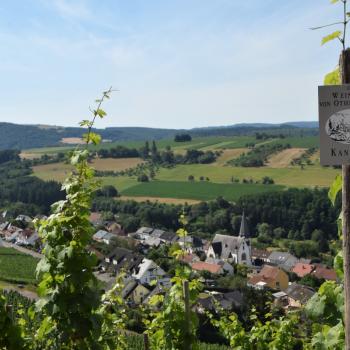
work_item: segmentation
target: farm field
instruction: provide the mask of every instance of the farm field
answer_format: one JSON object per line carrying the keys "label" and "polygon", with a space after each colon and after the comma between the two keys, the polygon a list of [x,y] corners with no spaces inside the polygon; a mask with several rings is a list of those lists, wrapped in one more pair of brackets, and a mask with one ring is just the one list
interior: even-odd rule
{"label": "farm field", "polygon": [[[34,166],[33,169],[35,175],[44,180],[52,180],[63,181],[65,178],[73,169],[71,165],[62,162],[58,163],[49,164]],[[124,170],[128,168],[134,167],[138,164],[142,163],[144,161],[139,158],[122,158],[118,159],[108,158],[102,159],[95,159],[92,161],[92,165],[96,170],[105,171],[110,170],[115,171],[119,171]]]}
{"label": "farm field", "polygon": [[24,254],[12,248],[0,247],[0,280],[17,283],[26,283],[35,284],[36,281],[35,276],[35,271],[38,260],[32,256]]}
{"label": "farm field", "polygon": [[271,156],[268,160],[267,165],[269,167],[276,168],[280,168],[289,167],[292,160],[299,157],[304,153],[306,149],[304,148],[289,148]]}
{"label": "farm field", "polygon": [[169,181],[153,181],[146,183],[141,183],[135,186],[129,188],[122,192],[123,195],[130,196],[177,198],[188,198],[198,200],[212,200],[222,195],[226,200],[238,200],[243,195],[283,190],[283,186],[273,185],[249,184],[223,184],[207,182],[191,182]]}
{"label": "farm field", "polygon": [[247,148],[238,148],[236,149],[226,149],[222,150],[222,154],[219,156],[214,164],[215,165],[224,166],[227,162],[240,156],[242,153],[247,152],[250,150]]}
{"label": "farm field", "polygon": [[[186,149],[211,150],[221,150],[222,154],[217,159],[215,163],[209,164],[193,164],[177,165],[172,168],[160,168],[156,175],[156,180],[148,184],[140,184],[134,176],[125,176],[115,177],[109,176],[100,178],[102,184],[115,186],[120,193],[127,198],[131,196],[143,197],[143,201],[151,196],[155,200],[177,203],[192,200],[198,200],[214,198],[223,193],[230,197],[236,199],[238,195],[247,194],[258,189],[254,184],[242,184],[243,179],[259,182],[266,176],[272,178],[280,190],[286,187],[328,187],[340,171],[329,167],[320,167],[318,158],[319,152],[310,157],[314,165],[305,165],[303,169],[298,166],[290,166],[291,160],[299,156],[308,148],[317,147],[318,143],[318,136],[288,137],[281,139],[256,140],[255,136],[240,136],[230,137],[221,136],[217,137],[201,137],[195,138],[190,142],[176,142],[172,140],[161,140],[156,142],[159,151],[170,145],[175,153],[185,153]],[[263,167],[236,167],[225,165],[230,160],[236,158],[243,153],[249,151],[245,146],[252,142],[258,145],[276,143],[290,144],[292,148],[284,150],[271,156],[267,165]],[[34,175],[46,180],[52,180],[63,181],[72,169],[70,165],[61,163],[34,166]],[[118,171],[134,167],[143,161],[138,158],[115,159],[108,158],[106,159],[95,159],[92,165],[98,170],[113,170]],[[28,157],[32,157],[36,154],[53,153],[64,150],[71,149],[70,147],[54,147],[38,149],[27,150],[22,154]],[[143,141],[127,141],[116,143],[105,143],[93,149],[114,147],[118,144],[133,148],[138,148],[144,145]],[[209,182],[200,182],[200,176],[209,177]],[[195,182],[188,182],[189,175],[194,176]],[[221,192],[225,188],[228,192],[235,188],[238,193],[226,192]],[[237,188],[232,185],[232,179],[240,181],[234,184]],[[171,184],[177,185],[171,188]]]}
{"label": "farm field", "polygon": [[[158,149],[165,149],[168,145],[175,151],[181,151],[188,149],[209,150],[245,148],[247,143],[256,143],[256,145],[267,143],[280,143],[284,144],[288,143],[295,148],[305,148],[318,147],[319,143],[319,136],[291,137],[287,137],[283,139],[272,139],[263,141],[259,141],[253,136],[218,136],[216,137],[200,137],[194,138],[189,142],[176,142],[171,139],[165,139],[157,141],[156,142]],[[75,148],[71,146],[63,146],[59,147],[52,147],[29,149],[22,151],[21,157],[30,159],[36,157],[38,158],[45,154],[55,154],[59,152],[66,152]],[[97,146],[90,146],[90,150],[97,150],[102,148],[107,149],[120,145],[130,148],[139,148],[143,146],[145,142],[143,141],[119,141],[121,142],[103,143]]]}
{"label": "farm field", "polygon": [[157,197],[151,196],[153,197],[145,196],[146,197],[138,196],[128,196],[123,195],[117,199],[126,200],[133,200],[139,202],[144,202],[146,201],[163,203],[168,204],[182,204],[186,203],[190,205],[194,204],[201,202],[198,200],[182,198],[175,198],[161,197]]}

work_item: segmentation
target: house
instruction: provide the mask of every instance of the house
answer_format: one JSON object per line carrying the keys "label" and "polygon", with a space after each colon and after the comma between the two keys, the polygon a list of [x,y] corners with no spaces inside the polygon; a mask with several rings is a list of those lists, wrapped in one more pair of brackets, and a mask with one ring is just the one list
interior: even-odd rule
{"label": "house", "polygon": [[276,290],[284,290],[288,288],[289,278],[286,272],[280,268],[275,266],[268,265],[264,265],[261,271],[257,274],[251,276],[248,281],[248,285],[249,285],[258,289],[263,289],[267,287]]}
{"label": "house", "polygon": [[16,243],[20,245],[29,245],[34,246],[36,241],[39,239],[38,233],[35,231],[31,229],[24,229],[17,235],[16,239]]}
{"label": "house", "polygon": [[21,222],[25,224],[28,224],[32,222],[33,220],[32,218],[26,215],[18,215],[15,219],[15,221]]}
{"label": "house", "polygon": [[335,281],[337,280],[337,276],[336,271],[332,269],[327,267],[320,264],[315,264],[315,268],[313,272],[312,271],[312,275],[320,279]]}
{"label": "house", "polygon": [[114,221],[110,221],[105,224],[105,227],[108,232],[116,235],[125,236],[125,233],[121,225]]}
{"label": "house", "polygon": [[244,212],[243,212],[239,236],[230,236],[226,235],[216,234],[211,244],[208,249],[207,254],[208,257],[222,260],[234,263],[252,265],[251,256],[251,247],[250,243],[248,227]]}
{"label": "house", "polygon": [[95,226],[97,226],[102,225],[103,221],[102,218],[102,214],[98,212],[91,212],[89,218],[90,223]]}
{"label": "house", "polygon": [[293,267],[292,272],[294,273],[299,277],[301,278],[309,274],[314,270],[314,266],[310,264],[299,262]]}
{"label": "house", "polygon": [[[162,242],[167,244],[171,244],[175,243],[178,239],[178,237],[176,233],[167,231],[163,231],[163,232],[159,237]],[[154,231],[152,234],[152,237],[157,237],[157,236],[154,232],[158,230],[154,230]],[[161,231],[160,229],[159,231]]]}
{"label": "house", "polygon": [[9,225],[7,229],[3,232],[4,234],[4,240],[10,242],[14,243],[16,241],[17,237],[23,230],[13,225]]}
{"label": "house", "polygon": [[234,269],[232,265],[228,262],[223,260],[211,258],[207,258],[205,262],[207,263],[220,265],[222,268],[222,273],[232,275],[234,274]]}
{"label": "house", "polygon": [[198,302],[197,309],[199,313],[203,313],[207,310],[212,311],[217,311],[218,308],[223,309],[228,311],[237,310],[242,308],[244,304],[244,300],[242,292],[238,290],[234,290],[226,293],[216,292],[211,292],[205,291],[205,293],[201,293],[200,297],[198,298]]}
{"label": "house", "polygon": [[122,291],[122,295],[123,299],[129,301],[133,304],[137,305],[142,303],[150,293],[152,291],[134,279],[133,279],[126,283],[126,284]]}
{"label": "house", "polygon": [[99,242],[103,242],[103,239],[106,234],[108,234],[108,232],[104,230],[100,230],[96,232],[92,237],[95,241]]}
{"label": "house", "polygon": [[298,260],[296,257],[289,253],[288,252],[274,251],[269,256],[267,260],[270,263],[277,266],[282,268],[287,271],[291,271],[296,264],[297,264]]}
{"label": "house", "polygon": [[151,247],[159,247],[162,243],[161,239],[157,237],[153,237],[152,236],[148,237],[148,238],[144,240],[143,244],[146,246]]}
{"label": "house", "polygon": [[261,249],[252,248],[251,257],[254,263],[260,265],[265,262],[268,262],[268,258],[271,253],[269,251]]}
{"label": "house", "polygon": [[188,253],[191,253],[203,251],[203,242],[201,238],[195,236],[187,235],[187,236],[179,238],[177,242],[183,248],[185,248]]}
{"label": "house", "polygon": [[179,261],[180,260],[188,264],[191,264],[200,260],[198,256],[194,254],[190,253],[185,253],[184,255],[179,257]]}
{"label": "house", "polygon": [[143,285],[150,285],[155,282],[157,282],[161,285],[170,287],[171,283],[170,284],[170,279],[166,274],[164,270],[151,260],[146,258],[143,258],[141,263],[137,266],[131,276],[138,281]]}
{"label": "house", "polygon": [[150,237],[151,233],[153,232],[153,228],[145,227],[140,227],[136,232],[136,236],[138,236],[140,240],[144,240]]}
{"label": "house", "polygon": [[1,223],[0,226],[0,233],[2,236],[3,232],[4,231],[8,228],[8,227],[10,224],[7,220],[6,222]]}
{"label": "house", "polygon": [[217,264],[199,261],[191,264],[192,269],[196,271],[207,271],[213,274],[222,274],[224,273],[223,268],[221,265]]}
{"label": "house", "polygon": [[109,270],[111,272],[116,275],[122,272],[126,273],[129,277],[136,270],[141,262],[142,262],[143,258],[142,256],[134,253],[130,250],[122,248],[116,247],[111,253],[106,256],[104,261],[101,266],[101,270],[105,271]]}
{"label": "house", "polygon": [[113,240],[113,239],[117,238],[115,237],[117,236],[111,233],[107,232],[103,237],[102,239],[105,244],[109,245]]}
{"label": "house", "polygon": [[311,288],[307,286],[301,285],[296,283],[292,283],[285,291],[285,292],[288,298],[288,307],[297,308],[299,308],[306,304],[309,300],[315,293],[315,291]]}

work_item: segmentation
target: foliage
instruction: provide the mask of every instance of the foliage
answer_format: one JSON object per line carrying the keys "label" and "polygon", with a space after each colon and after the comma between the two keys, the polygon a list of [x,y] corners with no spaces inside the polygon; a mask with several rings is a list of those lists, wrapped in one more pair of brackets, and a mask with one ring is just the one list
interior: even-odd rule
{"label": "foliage", "polygon": [[[255,349],[260,350],[292,350],[302,342],[296,337],[298,321],[297,317],[292,315],[288,318],[272,319],[262,323],[257,317],[253,309],[250,319],[254,322],[252,328],[248,331],[245,330],[235,314],[221,316],[219,319],[212,318],[212,323],[219,329],[222,334],[229,342],[231,349],[251,350]],[[267,317],[271,317],[270,313]]]}
{"label": "foliage", "polygon": [[174,140],[176,142],[188,142],[192,140],[192,138],[190,134],[176,134]]}
{"label": "foliage", "polygon": [[1,328],[0,337],[0,349],[13,350],[21,349],[23,345],[23,341],[21,337],[20,327],[16,323],[14,319],[10,315],[10,305],[8,305],[4,296],[0,293],[0,330]]}
{"label": "foliage", "polygon": [[[97,188],[97,184],[93,177],[93,171],[88,164],[88,150],[77,150],[71,153],[71,164],[75,167],[75,171],[66,179],[61,188],[66,191],[66,198],[52,205],[53,214],[47,219],[36,223],[37,228],[44,244],[43,253],[44,257],[37,266],[37,274],[40,281],[38,291],[41,298],[36,304],[36,312],[43,318],[39,328],[36,333],[36,339],[40,342],[45,340],[47,348],[74,349],[97,349],[101,347],[101,335],[103,320],[98,310],[100,303],[101,294],[97,287],[97,282],[93,272],[96,262],[96,257],[87,251],[86,247],[91,237],[93,231],[89,221],[92,194]],[[100,107],[104,99],[109,98],[110,90],[103,93],[103,97],[97,102],[98,106],[93,112],[93,118],[91,122],[83,120],[82,124],[87,126],[88,132],[83,136],[87,146],[90,142],[98,143],[99,137],[91,131],[95,119],[104,115]]]}

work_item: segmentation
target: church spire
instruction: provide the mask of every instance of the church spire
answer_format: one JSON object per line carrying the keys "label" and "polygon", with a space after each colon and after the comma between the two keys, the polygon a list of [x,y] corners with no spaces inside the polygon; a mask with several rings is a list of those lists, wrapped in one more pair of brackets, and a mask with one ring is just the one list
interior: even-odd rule
{"label": "church spire", "polygon": [[245,212],[243,210],[242,216],[240,230],[239,235],[240,237],[244,237],[248,238],[250,236],[249,234],[249,230],[247,221],[245,216]]}

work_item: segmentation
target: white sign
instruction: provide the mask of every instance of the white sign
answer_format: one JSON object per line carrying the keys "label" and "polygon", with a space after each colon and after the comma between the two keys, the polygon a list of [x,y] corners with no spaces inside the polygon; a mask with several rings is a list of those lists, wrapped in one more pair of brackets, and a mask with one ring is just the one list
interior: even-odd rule
{"label": "white sign", "polygon": [[320,161],[322,165],[335,165],[350,164],[350,84],[344,85],[319,86],[319,122],[320,144]]}

